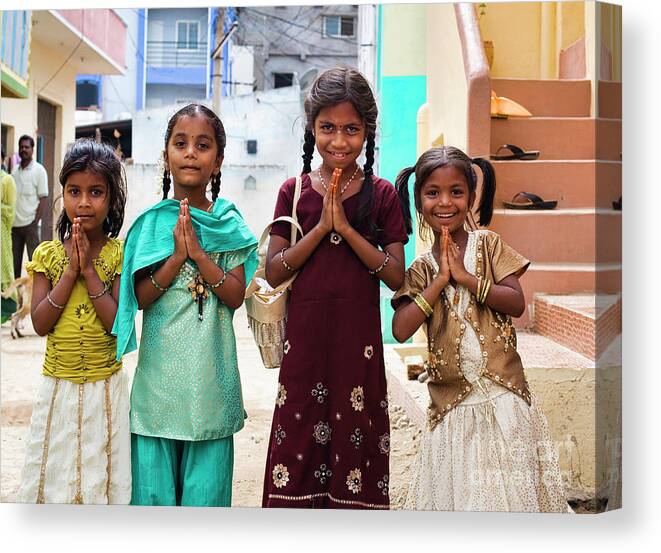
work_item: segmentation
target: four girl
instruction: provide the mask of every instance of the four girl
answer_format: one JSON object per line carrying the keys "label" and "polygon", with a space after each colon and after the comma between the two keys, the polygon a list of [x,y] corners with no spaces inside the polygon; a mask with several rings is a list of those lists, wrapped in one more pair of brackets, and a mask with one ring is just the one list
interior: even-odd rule
{"label": "four girl", "polygon": [[[281,185],[274,216],[290,216],[298,188],[297,217],[304,234],[291,246],[289,224],[274,224],[266,260],[266,278],[274,287],[298,272],[291,291],[285,341],[264,477],[263,507],[388,509],[390,432],[380,316],[380,282],[395,291],[393,335],[402,342],[424,324],[428,334],[430,391],[429,431],[424,437],[407,501],[408,509],[561,511],[567,508],[545,420],[527,386],[510,317],[522,314],[525,302],[518,280],[529,263],[488,230],[469,230],[476,189],[475,163],[484,175],[479,224],[486,225],[491,218],[495,181],[489,162],[470,159],[456,148],[434,148],[398,176],[397,188],[373,174],[377,105],[368,83],[357,70],[336,67],[319,75],[305,101],[306,123],[302,175]],[[60,240],[41,244],[27,270],[34,275],[33,321],[36,332],[48,335],[44,387],[34,410],[21,495],[22,501],[217,506],[231,506],[234,435],[245,422],[232,319],[257,264],[256,242],[234,205],[218,196],[226,136],[221,120],[208,108],[193,103],[178,111],[168,122],[164,147],[163,200],[138,217],[127,234],[124,253],[116,238],[123,220],[125,189],[120,163],[109,148],[90,141],[77,141],[65,159],[60,179],[64,192],[64,209],[58,225]],[[435,244],[404,273],[404,250],[411,228],[407,180],[415,172],[415,204],[420,226],[432,230]],[[121,356],[137,347],[134,319],[138,309],[143,310],[142,333],[129,410]],[[322,164],[311,168],[315,148]],[[364,149],[365,164],[357,164]]]}

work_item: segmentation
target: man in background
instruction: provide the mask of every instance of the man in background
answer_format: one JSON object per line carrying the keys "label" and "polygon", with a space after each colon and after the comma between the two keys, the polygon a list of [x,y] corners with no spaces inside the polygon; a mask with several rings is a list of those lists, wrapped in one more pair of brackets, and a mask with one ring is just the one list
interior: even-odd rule
{"label": "man in background", "polygon": [[18,151],[21,162],[13,168],[12,175],[16,185],[16,204],[12,235],[14,275],[18,279],[21,275],[24,248],[27,247],[28,259],[32,260],[32,254],[40,241],[38,224],[45,212],[48,193],[48,178],[45,168],[33,158],[34,152],[34,139],[27,135],[22,135],[18,143]]}

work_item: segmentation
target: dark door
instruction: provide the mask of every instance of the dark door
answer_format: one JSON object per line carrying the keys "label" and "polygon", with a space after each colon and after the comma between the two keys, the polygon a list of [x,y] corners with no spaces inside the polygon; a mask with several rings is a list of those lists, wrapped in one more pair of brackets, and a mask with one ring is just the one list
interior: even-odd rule
{"label": "dark door", "polygon": [[54,180],[54,164],[56,121],[56,107],[45,100],[38,99],[38,115],[37,124],[38,128],[37,143],[38,149],[36,157],[37,161],[45,167],[48,177],[48,183],[49,193],[46,211],[42,219],[41,226],[41,240],[51,240],[53,237],[53,206],[55,195],[53,190],[57,190]]}

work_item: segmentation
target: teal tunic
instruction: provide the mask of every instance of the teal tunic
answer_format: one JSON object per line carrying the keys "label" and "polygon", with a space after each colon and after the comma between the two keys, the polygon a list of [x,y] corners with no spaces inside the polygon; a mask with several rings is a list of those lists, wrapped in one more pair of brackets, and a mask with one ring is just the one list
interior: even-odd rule
{"label": "teal tunic", "polygon": [[[188,286],[198,272],[196,265],[189,259],[184,264],[167,291],[144,311],[140,350],[131,395],[131,409],[130,416],[131,432],[140,435],[192,441],[220,439],[232,435],[243,427],[245,417],[237,359],[235,338],[232,321],[234,312],[209,291],[209,297],[203,302],[203,320],[199,321],[197,303],[193,301]],[[253,249],[253,246],[236,251],[210,254],[210,258],[226,272],[244,263]]]}

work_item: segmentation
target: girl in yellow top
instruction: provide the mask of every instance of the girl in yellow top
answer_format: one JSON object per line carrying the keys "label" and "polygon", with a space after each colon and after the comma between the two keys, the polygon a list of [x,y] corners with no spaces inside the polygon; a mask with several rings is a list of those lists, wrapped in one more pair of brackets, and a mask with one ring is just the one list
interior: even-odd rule
{"label": "girl in yellow top", "polygon": [[125,177],[121,163],[109,147],[87,139],[77,140],[65,157],[59,179],[63,187],[63,210],[57,225],[60,240],[41,242],[26,269],[33,276],[32,321],[37,334],[48,337],[43,368],[44,380],[39,397],[34,406],[19,497],[19,501],[42,503],[128,504],[131,496],[129,412],[127,384],[121,361],[115,361],[116,339],[110,333],[116,316],[122,257],[122,245],[116,238],[123,223],[126,193]]}

